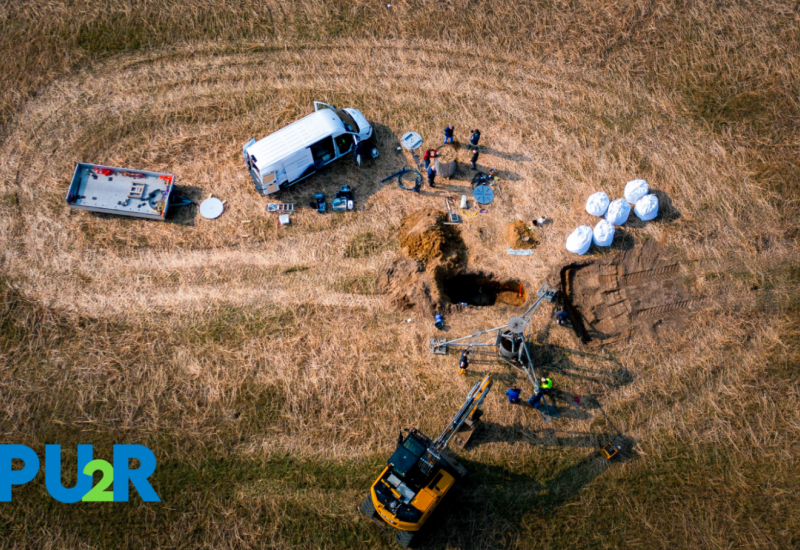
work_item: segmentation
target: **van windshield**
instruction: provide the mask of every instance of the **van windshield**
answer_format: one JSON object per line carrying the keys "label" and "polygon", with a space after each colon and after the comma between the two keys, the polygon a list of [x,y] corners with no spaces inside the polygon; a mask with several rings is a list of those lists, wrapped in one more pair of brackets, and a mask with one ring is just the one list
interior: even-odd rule
{"label": "van windshield", "polygon": [[345,111],[341,109],[333,109],[334,111],[341,120],[347,132],[354,133],[359,133],[360,131],[358,126],[352,117]]}

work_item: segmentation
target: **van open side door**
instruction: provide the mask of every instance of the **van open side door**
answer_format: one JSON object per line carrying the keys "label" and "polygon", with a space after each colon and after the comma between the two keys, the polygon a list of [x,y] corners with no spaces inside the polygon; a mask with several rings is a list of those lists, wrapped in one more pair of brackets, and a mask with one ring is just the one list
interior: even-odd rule
{"label": "van open side door", "polygon": [[325,103],[315,101],[314,104],[315,111],[318,111],[324,109],[330,109],[335,110],[335,107]]}
{"label": "van open side door", "polygon": [[246,150],[255,143],[255,139],[252,139],[243,146],[243,152],[244,160],[252,179],[258,193],[263,193],[264,189],[261,175],[258,169],[252,161]]}
{"label": "van open side door", "polygon": [[252,138],[247,143],[243,145],[243,151],[244,161],[247,167],[250,168],[250,163],[249,158],[247,153],[247,149],[251,146],[256,143],[256,139]]}

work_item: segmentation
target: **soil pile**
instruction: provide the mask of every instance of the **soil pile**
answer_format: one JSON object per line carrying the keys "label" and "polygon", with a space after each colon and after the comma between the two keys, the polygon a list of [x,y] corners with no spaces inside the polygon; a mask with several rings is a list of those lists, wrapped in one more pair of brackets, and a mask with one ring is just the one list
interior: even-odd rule
{"label": "soil pile", "polygon": [[431,315],[448,311],[451,305],[464,304],[475,306],[492,306],[498,304],[521,306],[527,299],[527,293],[519,281],[500,282],[483,273],[472,274],[466,273],[467,249],[456,226],[445,225],[446,213],[432,209],[423,209],[408,216],[402,223],[399,231],[400,243],[408,257],[396,259],[379,279],[378,288],[380,292],[391,295],[396,306],[403,310],[417,308]]}
{"label": "soil pile", "polygon": [[431,284],[431,279],[428,275],[422,262],[411,258],[401,258],[394,261],[380,278],[377,285],[379,292],[391,295],[394,305],[401,310],[407,310],[417,307],[426,313],[435,314],[440,298],[436,286]]}
{"label": "soil pile", "polygon": [[467,250],[458,229],[444,224],[446,217],[446,213],[433,209],[424,209],[412,213],[403,220],[399,230],[400,244],[409,257],[395,260],[380,279],[378,286],[379,291],[392,295],[396,306],[403,310],[416,307],[431,315],[446,309],[447,301],[442,295],[438,281],[462,270],[466,264]]}
{"label": "soil pile", "polygon": [[425,209],[415,212],[404,219],[399,230],[400,236],[400,244],[405,250],[409,257],[428,263],[440,258],[445,254],[447,244],[445,228],[443,224],[446,219],[446,213],[431,209]]}
{"label": "soil pile", "polygon": [[523,221],[517,221],[508,225],[506,231],[505,238],[510,247],[517,250],[525,250],[535,248],[536,244],[534,233]]}
{"label": "soil pile", "polygon": [[690,313],[704,307],[705,298],[691,296],[684,282],[691,274],[691,266],[679,263],[652,244],[648,244],[624,251],[597,261],[572,264],[561,269],[562,290],[574,329],[585,344],[593,340],[601,343],[628,337],[640,331],[653,331],[657,326],[668,324],[674,328],[679,328],[683,319]]}

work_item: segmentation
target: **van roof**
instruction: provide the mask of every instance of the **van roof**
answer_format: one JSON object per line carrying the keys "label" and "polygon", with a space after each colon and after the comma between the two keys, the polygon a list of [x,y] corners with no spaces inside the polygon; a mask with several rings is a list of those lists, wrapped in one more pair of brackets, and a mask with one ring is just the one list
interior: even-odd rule
{"label": "van roof", "polygon": [[331,109],[322,109],[312,113],[289,125],[267,136],[250,146],[247,151],[250,156],[255,156],[258,169],[264,169],[281,160],[293,153],[309,146],[330,135],[344,132],[344,126],[341,120]]}

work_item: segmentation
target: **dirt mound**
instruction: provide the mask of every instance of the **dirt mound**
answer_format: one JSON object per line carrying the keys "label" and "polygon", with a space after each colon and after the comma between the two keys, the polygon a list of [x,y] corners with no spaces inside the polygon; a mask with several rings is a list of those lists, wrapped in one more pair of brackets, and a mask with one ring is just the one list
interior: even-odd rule
{"label": "dirt mound", "polygon": [[443,212],[431,209],[425,209],[413,213],[404,219],[400,228],[400,243],[410,257],[427,263],[442,257],[446,246],[446,238],[443,224],[447,215]]}
{"label": "dirt mound", "polygon": [[510,247],[517,250],[526,249],[533,249],[536,245],[535,237],[533,231],[522,221],[516,221],[516,222],[509,224],[506,229],[505,238]]}
{"label": "dirt mound", "polygon": [[437,263],[448,263],[453,269],[465,259],[466,247],[457,229],[444,223],[447,218],[444,212],[433,209],[423,209],[413,213],[404,219],[399,229],[400,243],[409,257],[419,260],[427,266],[432,266]]}
{"label": "dirt mound", "polygon": [[520,281],[497,281],[490,274],[476,273],[466,273],[467,249],[456,226],[445,225],[446,213],[432,209],[425,209],[413,213],[403,220],[399,231],[401,245],[409,257],[395,260],[378,280],[378,291],[391,295],[396,306],[402,310],[417,308],[431,315],[448,311],[451,305],[491,306],[502,304],[520,307],[527,301],[527,293]]}
{"label": "dirt mound", "polygon": [[449,163],[457,159],[457,151],[455,147],[451,144],[445,144],[437,148],[437,158],[440,163]]}
{"label": "dirt mound", "polygon": [[425,269],[424,263],[411,258],[400,258],[392,263],[378,282],[378,291],[392,296],[394,305],[401,310],[416,308],[433,316],[440,308],[441,296],[434,279]]}
{"label": "dirt mound", "polygon": [[691,296],[684,281],[690,274],[692,266],[682,264],[661,251],[654,245],[637,246],[598,261],[572,264],[561,269],[562,290],[574,329],[585,344],[593,340],[601,343],[628,337],[640,331],[652,331],[657,325],[667,322],[677,329],[689,313],[701,308],[705,302],[704,298]]}

